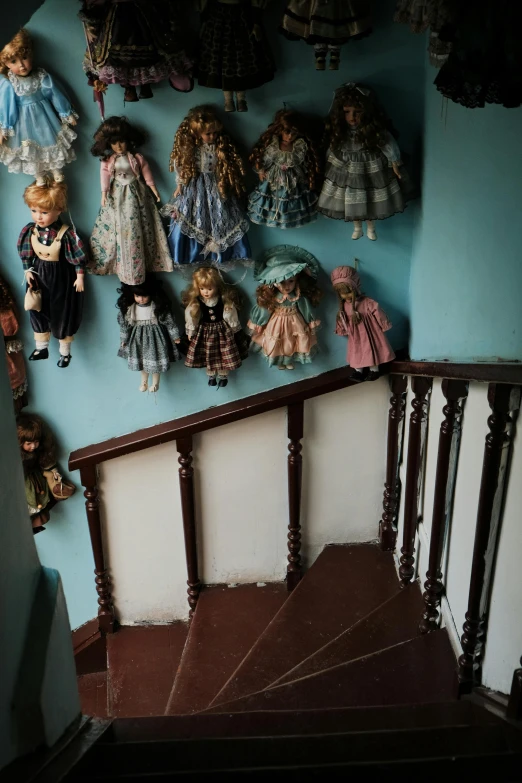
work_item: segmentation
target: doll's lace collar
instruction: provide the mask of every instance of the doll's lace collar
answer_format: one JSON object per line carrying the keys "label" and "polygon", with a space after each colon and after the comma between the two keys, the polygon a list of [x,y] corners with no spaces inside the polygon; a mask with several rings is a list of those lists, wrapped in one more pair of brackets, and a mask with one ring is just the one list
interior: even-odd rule
{"label": "doll's lace collar", "polygon": [[32,94],[41,88],[42,81],[46,75],[46,71],[40,67],[39,69],[35,70],[28,76],[24,77],[18,76],[9,71],[8,73],[8,77],[15,92],[19,96],[24,96]]}

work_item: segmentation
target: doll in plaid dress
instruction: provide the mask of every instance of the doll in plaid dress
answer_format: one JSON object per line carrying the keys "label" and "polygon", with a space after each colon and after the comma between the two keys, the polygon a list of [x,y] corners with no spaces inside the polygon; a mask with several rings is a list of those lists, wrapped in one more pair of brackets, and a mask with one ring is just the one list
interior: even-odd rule
{"label": "doll in plaid dress", "polygon": [[201,267],[192,274],[192,285],[182,293],[182,301],[185,306],[185,317],[186,329],[189,345],[185,364],[189,367],[198,368],[206,368],[209,386],[223,387],[227,385],[229,372],[241,366],[242,362],[248,355],[249,341],[240,324],[238,314],[240,303],[239,297],[235,288],[225,285],[217,269],[208,267]]}

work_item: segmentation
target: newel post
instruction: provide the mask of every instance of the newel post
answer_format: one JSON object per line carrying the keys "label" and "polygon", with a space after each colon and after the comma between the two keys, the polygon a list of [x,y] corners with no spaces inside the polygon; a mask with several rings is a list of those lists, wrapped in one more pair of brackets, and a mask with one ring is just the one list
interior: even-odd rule
{"label": "newel post", "polygon": [[289,443],[288,448],[288,494],[289,510],[288,543],[287,587],[290,592],[295,588],[302,576],[300,551],[301,541],[300,509],[301,505],[302,471],[302,447],[301,440],[303,436],[304,420],[304,404],[302,401],[288,405],[287,412],[287,422]]}
{"label": "newel post", "polygon": [[395,548],[397,533],[397,518],[400,494],[399,459],[401,449],[403,425],[406,402],[407,385],[408,381],[407,376],[390,375],[390,389],[392,393],[388,417],[387,450],[386,476],[384,488],[383,503],[383,512],[379,527],[381,549],[392,552]]}
{"label": "newel post", "polygon": [[176,446],[179,453],[178,461],[180,465],[179,471],[179,478],[185,546],[188,581],[187,582],[188,587],[187,592],[190,610],[189,617],[193,615],[196,607],[201,586],[198,574],[198,567],[197,544],[194,493],[194,474],[192,452],[193,447],[192,436],[176,439]]}
{"label": "newel post", "polygon": [[425,607],[420,627],[422,633],[437,629],[439,620],[439,607],[443,590],[442,573],[442,560],[448,529],[454,490],[463,414],[463,403],[468,394],[468,382],[444,379],[441,386],[446,403],[443,409],[444,418],[441,424],[440,431],[435,483],[428,570],[426,576],[423,598]]}
{"label": "newel post", "polygon": [[507,384],[490,384],[488,388],[488,401],[492,412],[488,419],[489,432],[486,437],[480,489],[467,611],[461,641],[463,652],[458,661],[459,693],[467,693],[480,682],[482,655],[495,556],[498,542],[507,471],[512,441],[512,421],[510,413],[519,409],[521,393],[520,387]]}
{"label": "newel post", "polygon": [[86,512],[95,566],[95,581],[98,598],[98,622],[100,632],[104,634],[113,633],[115,620],[114,611],[110,589],[110,580],[105,563],[100,515],[99,510],[99,496],[97,482],[96,465],[88,465],[80,469],[81,482],[85,489],[84,493]]}
{"label": "newel post", "polygon": [[412,378],[412,390],[414,394],[410,419],[407,460],[404,514],[403,545],[401,551],[399,575],[403,585],[409,584],[414,575],[414,546],[418,517],[418,502],[419,480],[421,473],[421,461],[424,424],[427,420],[428,410],[428,396],[432,387],[432,378],[420,376]]}

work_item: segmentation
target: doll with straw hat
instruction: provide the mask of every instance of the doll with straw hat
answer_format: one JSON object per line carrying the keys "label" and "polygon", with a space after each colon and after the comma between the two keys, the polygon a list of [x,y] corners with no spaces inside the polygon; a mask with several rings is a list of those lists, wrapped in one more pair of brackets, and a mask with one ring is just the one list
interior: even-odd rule
{"label": "doll with straw hat", "polygon": [[256,264],[254,277],[260,284],[256,291],[257,304],[252,310],[248,326],[252,333],[252,344],[254,352],[261,352],[270,366],[276,366],[282,370],[293,370],[296,363],[309,364],[317,349],[317,339],[315,333],[321,323],[311,311],[321,299],[322,293],[315,283],[319,268],[318,260],[303,248],[287,245],[279,245],[265,252]]}

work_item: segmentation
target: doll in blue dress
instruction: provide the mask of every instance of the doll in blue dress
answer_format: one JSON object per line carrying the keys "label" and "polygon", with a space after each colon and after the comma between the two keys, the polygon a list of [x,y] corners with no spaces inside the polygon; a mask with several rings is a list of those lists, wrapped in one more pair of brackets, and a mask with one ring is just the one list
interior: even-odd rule
{"label": "doll in blue dress", "polygon": [[43,185],[49,174],[57,182],[63,181],[63,167],[75,159],[72,143],[77,136],[72,127],[77,123],[77,116],[68,100],[55,83],[51,75],[41,68],[33,69],[31,38],[25,29],[21,29],[10,42],[0,52],[0,135],[0,162],[7,166],[9,172],[30,174],[35,177],[38,185]]}

